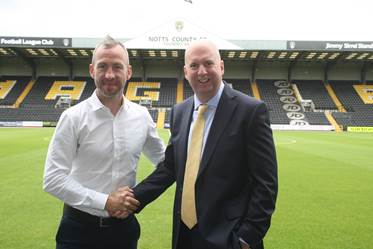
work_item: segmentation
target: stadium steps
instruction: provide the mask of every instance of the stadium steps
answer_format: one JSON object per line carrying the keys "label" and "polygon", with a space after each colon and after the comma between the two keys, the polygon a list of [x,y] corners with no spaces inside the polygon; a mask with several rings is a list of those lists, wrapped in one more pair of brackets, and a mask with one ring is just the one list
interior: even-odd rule
{"label": "stadium steps", "polygon": [[11,108],[16,108],[15,102],[22,93],[31,79],[31,77],[25,76],[0,76],[0,105],[4,107]]}
{"label": "stadium steps", "polygon": [[176,103],[181,103],[184,99],[183,100],[184,92],[183,81],[181,80],[179,80],[177,86],[177,90]]}
{"label": "stadium steps", "polygon": [[0,79],[0,96],[1,104],[7,106],[10,104],[9,101],[5,101],[3,100],[7,99],[9,93],[15,86],[19,86],[17,84],[17,80],[9,80],[1,81]]}
{"label": "stadium steps", "polygon": [[303,100],[310,100],[314,103],[315,109],[320,110],[337,110],[337,108],[335,104],[328,93],[324,84],[323,81],[319,80],[294,80],[293,82],[292,80],[292,85],[296,86]]}
{"label": "stadium steps", "polygon": [[166,114],[165,110],[159,110],[158,112],[157,127],[158,128],[164,128],[165,118]]}
{"label": "stadium steps", "polygon": [[23,92],[21,94],[17,99],[15,103],[15,108],[19,108],[20,105],[24,100],[31,90],[34,84],[35,84],[35,80],[31,80],[27,85]]}
{"label": "stadium steps", "polygon": [[338,123],[337,122],[330,113],[326,112],[325,111],[325,115],[328,120],[335,129],[336,132],[341,132],[342,130]]}
{"label": "stadium steps", "polygon": [[251,84],[252,91],[255,98],[260,100],[261,99],[258,87],[256,82],[254,80]]}
{"label": "stadium steps", "polygon": [[325,83],[325,86],[330,96],[340,112],[346,112],[346,111],[341,102],[340,101],[332,88],[329,83]]}
{"label": "stadium steps", "polygon": [[355,91],[356,91],[363,102],[365,104],[373,104],[373,84],[369,84],[364,83],[360,84],[353,84],[353,87]]}
{"label": "stadium steps", "polygon": [[[357,82],[349,80],[336,80],[334,81],[330,81],[328,82],[335,92],[343,105],[347,112],[338,114],[339,113],[332,113],[333,117],[341,124],[345,127],[352,126],[364,126],[373,127],[373,104],[365,104],[360,96],[354,87],[354,85],[362,85],[362,83]],[[345,113],[347,115],[341,115]]]}
{"label": "stadium steps", "polygon": [[185,78],[184,83],[184,94],[183,92],[184,100],[185,100],[190,97],[193,96],[194,93],[192,89],[189,84],[189,83]]}

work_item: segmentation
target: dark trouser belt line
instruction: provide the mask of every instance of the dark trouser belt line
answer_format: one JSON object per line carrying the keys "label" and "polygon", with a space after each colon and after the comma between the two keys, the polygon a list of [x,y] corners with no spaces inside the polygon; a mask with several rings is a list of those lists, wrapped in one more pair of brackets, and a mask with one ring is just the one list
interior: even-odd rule
{"label": "dark trouser belt line", "polygon": [[116,225],[123,223],[124,220],[110,217],[107,218],[95,216],[79,210],[72,207],[68,205],[64,204],[63,213],[65,215],[69,216],[75,220],[81,223],[83,223],[100,227],[108,227]]}

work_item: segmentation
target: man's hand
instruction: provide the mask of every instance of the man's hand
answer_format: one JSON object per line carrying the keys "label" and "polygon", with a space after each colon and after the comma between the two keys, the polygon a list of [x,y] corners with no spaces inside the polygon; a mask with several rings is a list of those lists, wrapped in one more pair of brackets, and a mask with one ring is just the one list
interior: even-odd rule
{"label": "man's hand", "polygon": [[124,218],[128,217],[128,215],[136,211],[140,203],[134,197],[133,190],[128,187],[121,187],[116,191],[110,194],[107,201],[105,206],[105,210],[107,210],[110,216],[123,219]]}

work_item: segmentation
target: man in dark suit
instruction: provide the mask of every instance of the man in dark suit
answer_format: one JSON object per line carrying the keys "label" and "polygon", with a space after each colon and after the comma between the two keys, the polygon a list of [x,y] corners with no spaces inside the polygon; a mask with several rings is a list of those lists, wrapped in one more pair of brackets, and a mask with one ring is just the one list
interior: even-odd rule
{"label": "man in dark suit", "polygon": [[[264,248],[263,239],[270,226],[271,216],[274,210],[277,193],[277,165],[274,145],[267,108],[264,103],[230,88],[222,79],[224,72],[224,63],[221,59],[217,48],[210,40],[200,40],[191,44],[185,53],[184,74],[196,95],[173,107],[170,120],[171,135],[164,160],[152,174],[134,188],[134,195],[140,203],[139,211],[156,198],[176,181],[176,189],[174,203],[172,249],[191,249]],[[199,118],[197,113],[201,106],[207,106],[207,110],[201,115],[204,120],[202,146],[193,140],[194,130]],[[188,169],[190,161],[198,161],[195,176]],[[199,145],[201,153],[192,159],[189,158],[192,150]],[[189,211],[195,212],[191,222],[182,216]],[[191,179],[192,194],[186,194],[188,185]],[[193,206],[183,207],[186,202],[191,202]]]}

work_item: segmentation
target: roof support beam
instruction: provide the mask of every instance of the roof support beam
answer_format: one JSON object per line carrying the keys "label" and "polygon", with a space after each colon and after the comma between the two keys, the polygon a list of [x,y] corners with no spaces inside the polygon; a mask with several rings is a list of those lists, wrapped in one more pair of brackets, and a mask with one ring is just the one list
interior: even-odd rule
{"label": "roof support beam", "polygon": [[290,82],[292,81],[292,72],[293,68],[296,63],[296,60],[292,61],[291,60],[288,66],[287,81]]}
{"label": "roof support beam", "polygon": [[143,53],[146,51],[139,50],[140,59],[142,72],[142,81],[145,81],[146,73],[146,67],[144,58]]}
{"label": "roof support beam", "polygon": [[329,73],[330,69],[334,67],[336,64],[336,62],[335,61],[331,62],[329,61],[327,62],[326,63],[324,69],[324,83],[327,83],[329,79]]}
{"label": "roof support beam", "polygon": [[366,81],[366,76],[367,70],[369,66],[369,63],[365,61],[364,61],[363,65],[361,69],[361,73],[360,80],[361,83],[365,83]]}
{"label": "roof support beam", "polygon": [[69,70],[69,77],[68,75],[69,80],[72,80],[74,75],[73,66],[72,60],[63,56],[62,52],[58,49],[56,49],[56,53],[57,53],[59,58],[68,66]]}
{"label": "roof support beam", "polygon": [[329,63],[327,62],[324,68],[324,80],[323,78],[324,83],[327,83],[328,81],[328,75],[329,67]]}
{"label": "roof support beam", "polygon": [[184,72],[183,68],[184,64],[182,61],[178,60],[176,63],[178,64],[179,71],[178,80],[183,80],[184,78]]}
{"label": "roof support beam", "polygon": [[32,71],[32,75],[31,75],[33,80],[36,80],[36,66],[35,61],[31,58],[33,57],[27,57],[17,48],[12,48],[13,50],[16,54],[18,56],[23,60],[30,66]]}
{"label": "roof support beam", "polygon": [[251,69],[251,79],[250,77],[251,82],[254,82],[256,79],[256,74],[255,74],[257,66],[257,62],[256,60],[254,61],[253,62]]}

